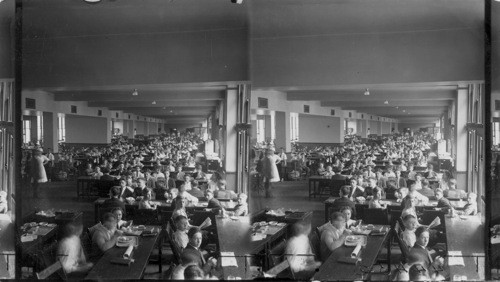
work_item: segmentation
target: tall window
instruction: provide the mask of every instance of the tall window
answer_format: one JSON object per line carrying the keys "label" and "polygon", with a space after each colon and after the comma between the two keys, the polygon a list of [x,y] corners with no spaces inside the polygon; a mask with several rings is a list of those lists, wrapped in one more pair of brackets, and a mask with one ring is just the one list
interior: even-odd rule
{"label": "tall window", "polygon": [[298,131],[299,125],[298,114],[296,113],[290,113],[290,134],[291,141],[297,141],[299,138],[299,129]]}
{"label": "tall window", "polygon": [[497,118],[496,120],[494,117],[493,128],[493,144],[491,145],[496,145],[496,146],[500,145],[500,119]]}
{"label": "tall window", "polygon": [[65,116],[61,115],[62,116],[58,116],[58,140],[64,142],[65,140]]}
{"label": "tall window", "polygon": [[265,119],[261,118],[262,119],[257,119],[257,142],[264,142],[265,140]]}
{"label": "tall window", "polygon": [[31,120],[27,119],[29,120],[23,120],[23,143],[27,143],[31,141]]}
{"label": "tall window", "polygon": [[41,146],[43,143],[43,116],[39,115],[38,117],[37,115],[37,139],[40,143]]}

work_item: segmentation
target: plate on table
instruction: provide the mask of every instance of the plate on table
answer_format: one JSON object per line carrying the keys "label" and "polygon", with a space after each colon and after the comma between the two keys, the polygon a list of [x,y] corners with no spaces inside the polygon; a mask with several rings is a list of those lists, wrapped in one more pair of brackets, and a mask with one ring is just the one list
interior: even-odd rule
{"label": "plate on table", "polygon": [[366,245],[366,236],[360,235],[350,235],[346,237],[345,241],[345,245],[348,246],[357,246],[360,242],[363,246]]}
{"label": "plate on table", "polygon": [[459,219],[465,220],[469,217],[462,215],[458,217],[461,218]]}
{"label": "plate on table", "polygon": [[42,226],[48,226],[48,223],[46,222],[40,222],[39,225]]}
{"label": "plate on table", "polygon": [[135,241],[130,237],[126,236],[121,236],[117,238],[116,246],[121,247],[127,247]]}
{"label": "plate on table", "polygon": [[278,228],[279,227],[283,227],[286,226],[286,223],[280,222],[281,223],[277,223]]}
{"label": "plate on table", "polygon": [[258,223],[260,224],[258,225],[262,226],[266,226],[269,224],[265,221],[263,221]]}
{"label": "plate on table", "polygon": [[138,225],[136,228],[136,229],[141,230],[142,230],[146,229],[145,225]]}
{"label": "plate on table", "polygon": [[270,221],[269,224],[271,226],[275,226],[279,223],[275,221],[274,221]]}
{"label": "plate on table", "polygon": [[54,228],[58,225],[54,223],[50,223],[46,225],[47,227]]}

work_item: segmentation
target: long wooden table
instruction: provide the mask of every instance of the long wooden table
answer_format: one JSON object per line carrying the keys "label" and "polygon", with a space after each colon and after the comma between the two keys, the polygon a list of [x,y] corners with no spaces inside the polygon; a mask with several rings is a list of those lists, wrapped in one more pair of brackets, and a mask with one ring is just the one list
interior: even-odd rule
{"label": "long wooden table", "polygon": [[485,253],[483,237],[484,239],[484,224],[482,224],[480,215],[474,216],[465,216],[463,220],[459,217],[451,218],[447,216],[445,218],[445,223],[447,243],[447,248],[448,252],[453,251],[461,251],[465,266],[459,266],[455,265],[449,266],[451,280],[455,274],[456,275],[466,276],[468,281],[484,279],[485,277],[484,273],[478,273],[479,269],[478,264],[484,264]]}
{"label": "long wooden table", "polygon": [[[366,280],[368,275],[376,261],[377,256],[383,247],[385,242],[390,238],[390,232],[388,231],[384,236],[372,236],[368,235],[367,239],[367,243],[365,247],[363,247],[359,255],[361,261],[356,264],[350,264],[339,262],[338,259],[345,257],[349,257],[355,247],[349,247],[344,245],[332,251],[331,255],[329,257],[320,267],[318,272],[314,275],[313,280],[328,281],[347,281]],[[388,230],[391,228],[388,226],[383,226]],[[390,260],[390,247],[388,253]],[[380,229],[380,225],[375,227]]]}
{"label": "long wooden table", "polygon": [[[86,277],[85,280],[94,280],[98,281],[109,280],[119,281],[128,280],[137,280],[142,279],[151,254],[154,248],[160,240],[158,240],[161,236],[161,226],[156,226],[158,233],[154,236],[147,236],[149,237],[138,236],[139,244],[133,251],[131,256],[135,261],[129,265],[130,266],[110,263],[113,258],[121,258],[126,250],[126,248],[114,247],[105,252]],[[159,260],[159,266],[161,271],[161,249],[160,247]]]}
{"label": "long wooden table", "polygon": [[229,276],[239,277],[243,279],[253,279],[249,263],[251,257],[260,253],[265,253],[267,258],[267,254],[271,244],[280,238],[286,236],[287,226],[281,227],[276,233],[269,235],[263,240],[253,241],[251,239],[251,220],[249,216],[242,216],[235,220],[228,218],[223,218],[217,217],[216,222],[218,241],[218,247],[220,252],[234,252],[238,267],[230,266],[221,267],[220,264],[221,259],[219,259],[219,266],[221,270],[222,278],[225,279]]}

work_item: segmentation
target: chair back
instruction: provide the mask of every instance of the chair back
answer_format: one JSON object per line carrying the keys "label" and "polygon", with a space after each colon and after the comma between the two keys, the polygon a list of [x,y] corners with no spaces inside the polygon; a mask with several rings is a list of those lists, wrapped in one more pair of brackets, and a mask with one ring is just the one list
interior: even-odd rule
{"label": "chair back", "polygon": [[92,240],[89,229],[87,228],[82,234],[80,238],[83,250],[86,257],[90,257],[89,256],[91,253],[92,244]]}
{"label": "chair back", "polygon": [[421,219],[421,223],[424,225],[428,225],[437,217],[439,217],[441,221],[441,225],[443,226],[445,221],[444,215],[446,214],[443,211],[439,210],[439,211],[428,209],[424,209],[423,212]]}
{"label": "chair back", "polygon": [[401,210],[395,209],[397,210],[389,210],[389,215],[391,229],[392,227],[393,229],[398,221],[400,225],[401,224],[402,224],[401,216],[402,212],[402,210]]}
{"label": "chair back", "polygon": [[60,260],[57,260],[57,261],[40,272],[37,272],[36,275],[37,279],[40,280],[44,280],[48,278],[54,274],[56,272],[63,269],[62,266],[62,264]]}
{"label": "chair back", "polygon": [[398,234],[394,229],[394,237],[396,238],[401,251],[402,257],[401,261],[405,264],[408,257],[410,251],[408,246],[406,244],[401,238],[400,234]]}
{"label": "chair back", "polygon": [[316,259],[319,260],[320,252],[320,240],[321,240],[319,228],[317,226],[311,233],[309,237],[310,243],[312,250],[315,255]]}
{"label": "chair back", "polygon": [[364,214],[364,210],[368,208],[368,204],[357,204],[355,205],[356,211],[356,218],[359,219],[363,219]]}
{"label": "chair back", "polygon": [[167,226],[167,225],[170,221],[172,218],[173,211],[171,211],[161,210],[159,215],[160,217],[160,222],[162,226]]}
{"label": "chair back", "polygon": [[118,185],[120,184],[115,181],[116,180],[98,180],[97,183],[97,193],[99,197],[108,197],[110,192],[110,190],[113,186]]}
{"label": "chair back", "polygon": [[180,246],[176,243],[174,239],[172,230],[173,230],[169,222],[167,225],[167,230],[169,242],[172,250],[173,256],[173,260],[172,262],[178,265],[182,263],[181,256],[182,250]]}
{"label": "chair back", "polygon": [[389,225],[389,222],[387,209],[373,208],[367,208],[363,210],[363,215],[362,219],[364,223],[369,224],[385,225]]}
{"label": "chair back", "polygon": [[347,184],[346,181],[348,180],[344,179],[332,179],[330,184],[331,188],[331,195],[335,197],[339,196],[339,194],[341,187]]}

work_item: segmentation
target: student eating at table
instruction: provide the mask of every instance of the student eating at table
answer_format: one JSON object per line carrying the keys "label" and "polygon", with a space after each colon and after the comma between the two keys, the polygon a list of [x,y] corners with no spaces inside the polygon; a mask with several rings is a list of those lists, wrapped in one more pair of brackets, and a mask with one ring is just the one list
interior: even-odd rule
{"label": "student eating at table", "polygon": [[401,169],[399,168],[397,168],[394,173],[395,173],[395,179],[396,188],[407,187],[407,183],[405,179],[406,178],[401,177]]}
{"label": "student eating at table", "polygon": [[408,170],[407,179],[411,180],[415,180],[415,179],[417,172],[414,171],[414,166],[411,162],[408,167]]}
{"label": "student eating at table", "polygon": [[346,230],[346,220],[344,215],[340,212],[331,212],[330,221],[319,228],[321,233],[320,244],[320,257],[322,262],[326,261],[330,255],[332,251],[343,245],[345,237],[348,233]]}
{"label": "student eating at table", "polygon": [[204,192],[200,189],[199,184],[197,180],[193,180],[191,184],[192,185],[192,189],[189,191],[187,192],[191,195],[197,198],[203,198],[204,196]]}
{"label": "student eating at table", "polygon": [[102,222],[90,228],[90,232],[92,240],[90,260],[95,261],[99,259],[103,254],[107,250],[115,246],[118,237],[123,233],[117,230],[117,220],[115,216],[111,213],[107,213],[103,215]]}
{"label": "student eating at table", "polygon": [[247,195],[243,193],[239,193],[241,194],[238,194],[237,203],[234,210],[234,215],[237,216],[244,216],[248,215],[248,210]]}
{"label": "student eating at table", "polygon": [[132,221],[127,221],[123,220],[124,212],[121,207],[117,207],[113,209],[112,208],[111,212],[117,219],[117,229],[122,230],[120,229],[128,227],[132,225]]}
{"label": "student eating at table", "polygon": [[207,184],[207,189],[209,189],[213,191],[218,190],[218,182],[223,179],[222,178],[221,174],[217,172],[215,172],[211,175],[210,179]]}
{"label": "student eating at table", "polygon": [[373,190],[378,187],[379,188],[381,188],[377,186],[377,179],[375,178],[369,178],[368,186],[366,188],[365,186],[364,194],[364,198],[369,199],[372,197],[373,197]]}
{"label": "student eating at table", "polygon": [[330,177],[334,176],[335,174],[335,172],[333,171],[331,166],[327,166],[326,169],[326,170],[323,175],[323,176]]}
{"label": "student eating at table", "polygon": [[345,216],[346,224],[346,228],[348,229],[351,227],[356,225],[356,220],[351,219],[354,211],[353,210],[350,206],[343,206],[340,210],[341,213]]}
{"label": "student eating at table", "polygon": [[416,211],[416,206],[418,201],[416,197],[412,194],[410,193],[403,199],[402,204],[403,208],[401,216],[401,218],[405,218],[405,216],[409,214],[415,216],[413,217],[418,218]]}
{"label": "student eating at table", "polygon": [[206,260],[204,256],[205,251],[200,248],[202,243],[203,237],[201,229],[197,227],[191,227],[188,232],[189,241],[187,245],[184,249],[182,253],[184,255],[189,254],[193,254],[196,258],[195,263],[205,271],[205,273],[210,273],[212,269],[216,267],[217,261],[215,258],[211,257]]}
{"label": "student eating at table", "polygon": [[100,178],[101,181],[114,181],[116,178],[115,177],[110,175],[110,170],[107,168],[102,168],[102,172],[103,174]]}
{"label": "student eating at table", "polygon": [[294,278],[300,280],[309,280],[315,272],[315,271],[322,263],[315,260],[315,255],[312,250],[308,236],[311,231],[311,225],[304,222],[296,222],[292,227],[292,237],[287,241],[285,249],[285,257],[288,261],[291,269],[294,274]]}
{"label": "student eating at table", "polygon": [[418,190],[422,189],[422,175],[419,173],[418,172],[415,176],[415,182],[411,185],[415,185],[415,188]]}
{"label": "student eating at table", "polygon": [[316,171],[317,175],[321,176],[325,176],[324,175],[326,171],[325,166],[324,168],[324,163],[322,162],[321,161],[318,165],[318,167]]}
{"label": "student eating at table", "polygon": [[177,167],[177,171],[176,180],[181,181],[185,180],[184,179],[185,173],[181,170],[183,169],[182,165],[178,165]]}
{"label": "student eating at table", "polygon": [[427,168],[424,172],[424,177],[428,179],[435,179],[437,178],[437,174],[434,170],[434,168],[432,164],[428,164],[427,167]]}
{"label": "student eating at table", "polygon": [[136,188],[134,190],[134,196],[137,201],[140,201],[143,197],[144,191],[147,187],[146,186],[146,180],[143,178],[139,178],[138,180],[138,184]]}
{"label": "student eating at table", "polygon": [[143,191],[142,198],[139,202],[138,207],[138,209],[142,209],[155,210],[157,207],[156,203],[152,202],[152,191],[150,188],[146,188],[141,191]]}
{"label": "student eating at table", "polygon": [[75,279],[83,279],[85,274],[93,267],[93,263],[87,262],[80,238],[83,230],[82,224],[73,223],[69,223],[64,226],[60,241],[58,245],[57,255],[60,260],[65,273],[68,274],[73,274],[68,278]]}

